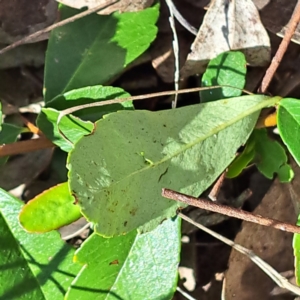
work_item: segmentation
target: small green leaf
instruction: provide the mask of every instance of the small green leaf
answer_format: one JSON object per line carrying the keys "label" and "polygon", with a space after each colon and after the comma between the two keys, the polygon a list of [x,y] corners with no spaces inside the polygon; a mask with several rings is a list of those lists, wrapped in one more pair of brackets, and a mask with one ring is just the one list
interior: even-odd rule
{"label": "small green leaf", "polygon": [[[52,108],[43,108],[37,119],[37,125],[41,130],[52,142],[60,147],[64,151],[68,152],[73,148],[73,144],[63,138],[57,128],[57,120],[59,113],[57,110],[61,110],[83,104],[92,103],[109,99],[130,97],[130,94],[126,93],[123,89],[114,87],[97,85],[95,86],[81,88],[70,91],[58,96],[47,104]],[[89,134],[93,129],[93,124],[89,122],[81,120],[72,116],[64,116],[59,123],[59,128],[72,143],[74,143],[84,135]],[[95,121],[100,119],[105,114],[115,111],[125,109],[133,109],[132,101],[127,101],[122,103],[84,109],[74,114],[76,116],[80,116],[86,120]]]}
{"label": "small green leaf", "polygon": [[34,198],[24,205],[20,213],[19,218],[20,224],[29,232],[42,233],[57,229],[61,227],[69,224],[75,221],[81,217],[80,209],[74,202],[74,198],[70,195],[67,183],[62,183],[45,191]]}
{"label": "small green leaf", "polygon": [[[294,234],[293,239],[293,245],[295,261],[295,270],[296,282],[300,287],[300,234]],[[298,220],[296,225],[299,226],[300,226],[300,215],[298,215]]]}
{"label": "small green leaf", "polygon": [[254,140],[250,137],[243,152],[236,158],[228,168],[226,175],[227,178],[233,178],[238,176],[248,165],[254,158],[255,156],[255,144]]}
{"label": "small green leaf", "polygon": [[76,252],[75,261],[83,265],[82,270],[74,281],[66,296],[66,300],[115,299],[132,299],[136,300],[157,299],[171,299],[175,291],[177,284],[177,270],[179,261],[180,247],[180,218],[173,220],[166,220],[152,232],[144,234],[138,234],[135,230],[126,235],[107,239],[95,234],[91,236],[83,243],[81,248]]}
{"label": "small green leaf", "polygon": [[298,99],[286,98],[287,99],[282,99],[279,103],[278,111],[277,116],[277,123],[279,132],[281,137],[283,141],[286,145],[291,154],[294,158],[300,167],[300,149],[299,145],[300,135],[299,136],[300,128],[300,103]]}
{"label": "small green leaf", "polygon": [[202,77],[201,86],[206,87],[206,86],[223,85],[228,85],[239,88],[238,89],[226,87],[204,91],[200,91],[200,98],[202,103],[226,98],[237,97],[241,95],[242,91],[239,89],[243,89],[245,84],[246,70],[246,62],[244,54],[241,52],[236,51],[234,52],[226,52],[219,55],[215,58],[210,61],[206,70]]}
{"label": "small green leaf", "polygon": [[84,215],[87,219],[95,224],[95,232],[105,236],[113,236],[126,233],[143,225],[142,230],[148,231],[153,229],[164,219],[174,216],[177,208],[183,205],[174,201],[165,199],[161,195],[162,188],[168,188],[198,197],[224,170],[234,158],[237,150],[248,138],[257,120],[259,110],[263,107],[277,103],[278,98],[271,98],[260,95],[253,95],[212,102],[170,110],[156,112],[142,111],[122,111],[107,115],[101,120],[96,123],[96,127],[91,135],[83,137],[68,156],[69,179],[70,189],[76,197]]}
{"label": "small green leaf", "polygon": [[37,124],[39,128],[46,136],[49,139],[63,150],[68,152],[73,149],[74,143],[80,139],[84,135],[90,134],[94,127],[93,123],[86,121],[84,121],[76,117],[71,115],[62,117],[59,124],[60,129],[68,139],[68,141],[62,136],[58,130],[57,124],[57,120],[59,115],[59,111],[51,108],[43,108],[37,119]]}
{"label": "small green leaf", "polygon": [[[72,258],[74,254],[74,250],[62,240],[57,232],[51,232],[43,234],[34,234],[28,233],[19,225],[18,216],[23,205],[21,201],[15,198],[0,188],[0,217],[1,221],[0,232],[0,240],[5,242],[1,242],[0,253],[1,270],[0,275],[1,280],[0,289],[1,299],[49,299],[62,300],[67,289],[80,269],[77,265],[72,263]],[[35,296],[24,298],[21,296],[25,293],[35,292]],[[32,277],[28,272],[29,267],[37,282],[34,283]],[[43,295],[41,298],[37,288],[42,290]],[[15,239],[15,243],[12,243],[11,236]],[[25,258],[27,266],[23,267]],[[16,243],[19,249],[14,248]],[[3,223],[3,219],[6,225]]]}
{"label": "small green leaf", "polygon": [[[125,98],[130,97],[130,94],[126,92],[122,89],[117,87],[97,85],[95,86],[90,86],[73,90],[65,93],[56,97],[51,101],[46,106],[59,110],[63,110],[72,107],[80,105],[85,104],[108,100],[118,98]],[[91,108],[93,114],[96,112],[101,114],[99,118],[103,115],[112,112],[124,109],[134,109],[132,101],[126,101],[126,102],[111,104],[109,105]],[[91,109],[84,109],[73,114],[79,116],[85,116],[89,114],[85,111]]]}
{"label": "small green leaf", "polygon": [[272,140],[268,137],[266,129],[261,129],[253,131],[252,138],[254,138],[256,155],[255,162],[259,171],[265,176],[270,179],[272,179],[275,173],[279,172],[283,175],[282,173],[284,169],[280,171],[281,167],[287,163],[287,156],[283,147],[276,141]]}
{"label": "small green leaf", "polygon": [[277,172],[280,182],[284,183],[291,182],[294,177],[294,172],[290,165],[288,164],[283,164],[277,171]]}
{"label": "small green leaf", "polygon": [[[46,103],[58,95],[63,94],[68,91],[79,88],[92,85],[103,84],[117,75],[131,62],[144,52],[155,38],[157,31],[155,24],[159,15],[158,5],[138,12],[116,13],[107,16],[94,14],[78,20],[56,29],[52,31],[48,45],[45,70],[45,99]],[[78,13],[78,10],[71,9],[67,7],[62,7],[61,12],[62,19]]]}
{"label": "small green leaf", "polygon": [[[5,123],[2,124],[2,129],[0,133],[0,145],[2,145],[12,143],[16,141],[18,137],[19,134],[23,132],[24,128],[16,126],[11,124]],[[0,165],[4,165],[8,158],[7,156],[5,157],[0,157]]]}

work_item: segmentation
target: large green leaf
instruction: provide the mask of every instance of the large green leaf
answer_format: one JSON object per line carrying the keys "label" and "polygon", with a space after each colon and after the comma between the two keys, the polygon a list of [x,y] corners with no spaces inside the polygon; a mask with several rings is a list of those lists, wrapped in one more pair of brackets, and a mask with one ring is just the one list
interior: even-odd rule
{"label": "large green leaf", "polygon": [[53,187],[36,196],[25,205],[23,207],[19,215],[19,219],[20,223],[27,231],[39,233],[46,232],[57,229],[61,227],[69,224],[75,221],[81,217],[81,214],[78,206],[74,202],[74,198],[70,195],[67,182]]}
{"label": "large green leaf", "polygon": [[210,61],[206,70],[202,77],[201,81],[201,85],[205,87],[207,86],[220,85],[227,85],[238,88],[222,87],[215,89],[209,90],[205,90],[200,92],[200,98],[202,103],[226,98],[237,97],[241,95],[245,84],[247,67],[246,69],[246,60],[244,54],[241,52],[236,51],[232,52],[226,52],[219,55],[215,58]]}
{"label": "large green leaf", "polygon": [[135,230],[126,235],[107,239],[94,234],[85,241],[82,246],[77,252],[75,256],[75,260],[84,266],[73,283],[65,298],[69,300],[112,299],[132,299],[137,300],[158,299],[171,300],[177,285],[177,270],[179,261],[180,245],[180,218],[175,220],[166,220],[152,232],[144,234],[138,234]]}
{"label": "large green leaf", "polygon": [[81,139],[69,155],[68,160],[70,190],[77,200],[88,220],[95,223],[95,231],[104,236],[111,236],[123,234],[144,225],[140,230],[150,230],[156,227],[163,219],[174,216],[177,208],[182,204],[161,197],[161,191],[163,187],[173,189],[189,195],[198,196],[212,183],[234,158],[238,148],[245,143],[253,128],[257,119],[258,113],[261,108],[276,103],[279,99],[266,97],[261,95],[254,95],[235,98],[186,107],[178,109],[155,112],[143,111],[122,111],[107,115],[101,120],[96,123],[96,128],[92,134]]}
{"label": "large green leaf", "polygon": [[[68,91],[78,88],[105,83],[119,73],[131,62],[145,51],[156,36],[157,30],[155,24],[158,17],[158,5],[138,12],[116,13],[108,16],[93,14],[52,31],[48,45],[45,70],[45,99],[46,103],[55,97]],[[64,19],[78,12],[78,10],[71,9],[67,7],[63,7],[61,14]]]}
{"label": "large green leaf", "polygon": [[283,141],[296,161],[300,167],[300,149],[299,145],[300,135],[300,104],[299,99],[287,98],[280,101],[277,116],[277,123],[280,135]]}
{"label": "large green leaf", "polygon": [[0,300],[11,299],[27,300],[34,299],[45,299],[37,281],[28,265],[28,263],[24,257],[17,240],[14,237],[2,214],[0,214],[0,238],[1,242],[0,253]]}
{"label": "large green leaf", "polygon": [[[1,242],[0,251],[1,275],[0,292],[1,290],[0,299],[32,299],[37,300],[41,299],[56,300],[62,299],[66,291],[73,279],[77,274],[80,268],[71,261],[75,251],[71,247],[62,241],[58,233],[54,232],[43,234],[31,234],[24,231],[19,224],[18,219],[18,215],[22,207],[22,202],[0,189],[0,218],[1,222],[0,237]],[[22,298],[22,293],[36,293],[33,297]],[[34,275],[36,282],[32,279]],[[42,297],[39,291],[42,290]]]}

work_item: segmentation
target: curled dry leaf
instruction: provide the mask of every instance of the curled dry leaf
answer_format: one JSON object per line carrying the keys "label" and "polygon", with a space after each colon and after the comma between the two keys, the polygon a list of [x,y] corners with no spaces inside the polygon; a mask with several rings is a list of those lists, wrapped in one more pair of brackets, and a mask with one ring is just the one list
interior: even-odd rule
{"label": "curled dry leaf", "polygon": [[251,0],[214,0],[206,14],[197,36],[191,48],[192,52],[188,55],[187,60],[181,72],[182,78],[199,73],[203,73],[209,60],[215,57],[220,53],[232,50],[241,50],[245,55],[248,63],[253,66],[262,66],[268,63],[270,59],[270,43],[269,38],[265,29],[261,23],[257,9]]}
{"label": "curled dry leaf", "polygon": [[[123,12],[133,12],[141,10],[151,6],[153,4],[154,0],[133,0],[135,1],[127,0],[120,0],[114,4],[109,6],[102,10],[98,12],[98,14],[105,15],[107,15],[112,13],[116,11]],[[56,0],[59,2],[65,5],[75,8],[79,9],[84,7],[88,7],[90,9],[100,5],[103,3],[104,6],[107,1],[108,0]]]}

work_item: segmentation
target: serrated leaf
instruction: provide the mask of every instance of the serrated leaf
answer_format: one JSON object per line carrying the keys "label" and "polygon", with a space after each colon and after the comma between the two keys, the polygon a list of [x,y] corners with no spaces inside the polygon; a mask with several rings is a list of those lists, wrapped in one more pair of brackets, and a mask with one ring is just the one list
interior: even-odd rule
{"label": "serrated leaf", "polygon": [[[22,132],[24,128],[16,126],[11,124],[5,123],[4,124],[3,122],[2,127],[0,134],[0,145],[2,145],[12,143],[16,141],[19,134],[22,133]],[[8,158],[8,156],[4,157],[0,157],[0,165],[4,165]]]}
{"label": "serrated leaf", "polygon": [[[64,139],[59,132],[57,126],[57,120],[60,113],[56,110],[61,110],[83,104],[92,103],[98,101],[104,101],[109,99],[130,97],[130,94],[126,93],[123,89],[114,87],[97,85],[98,86],[86,87],[77,89],[70,91],[58,96],[48,103],[49,108],[43,108],[37,119],[37,124],[40,129],[52,142],[60,147],[64,151],[68,152],[73,148],[73,144],[84,135],[89,134],[93,129],[93,124],[74,117],[63,117],[59,124],[59,128],[69,140]],[[85,109],[73,114],[88,120],[95,121],[101,118],[104,114],[115,111],[125,109],[133,109],[132,101],[127,101],[122,103]],[[73,143],[72,145],[69,141]]]}
{"label": "serrated leaf", "polygon": [[202,103],[226,98],[237,97],[241,95],[245,84],[246,70],[246,62],[244,54],[241,52],[235,51],[237,52],[226,52],[219,55],[215,58],[210,61],[206,70],[202,77],[201,82],[201,86],[205,87],[209,86],[222,85],[228,85],[233,87],[237,87],[237,89],[232,88],[228,87],[223,87],[216,89],[200,91],[200,98]]}
{"label": "serrated leaf", "polygon": [[[144,52],[155,38],[157,31],[155,24],[158,17],[158,5],[139,12],[121,14],[117,13],[107,16],[100,16],[96,14],[91,15],[56,29],[52,31],[48,45],[45,70],[45,99],[46,103],[58,95],[74,89],[92,85],[101,84],[105,83],[119,73],[131,62]],[[65,7],[61,11],[62,18],[65,18],[78,12],[79,11]]]}
{"label": "serrated leaf", "polygon": [[141,231],[148,231],[153,229],[164,219],[174,216],[177,208],[183,205],[161,197],[161,188],[169,188],[189,195],[198,196],[219,176],[234,158],[238,148],[245,143],[255,124],[259,110],[263,107],[277,103],[278,98],[271,98],[260,95],[253,95],[212,102],[170,110],[156,112],[142,111],[122,111],[107,115],[101,120],[96,123],[96,128],[92,134],[81,139],[75,146],[74,150],[68,156],[69,179],[70,189],[75,196],[86,218],[95,224],[95,230],[100,234],[106,236],[120,235],[142,226]]}
{"label": "serrated leaf", "polygon": [[268,137],[267,132],[265,128],[253,131],[252,138],[254,138],[256,155],[255,162],[259,171],[265,176],[270,179],[273,179],[274,173],[280,172],[280,168],[286,164],[287,164],[287,156],[283,147],[276,141],[272,140]]}
{"label": "serrated leaf", "polygon": [[[9,278],[20,281],[6,282],[1,281],[0,288],[4,292],[1,293],[2,299],[24,299],[16,296],[21,295],[30,285],[26,277],[21,279],[18,275],[24,274],[22,268],[21,264],[13,264],[15,257],[10,262],[10,256],[7,256],[6,242],[5,238],[9,234],[13,236],[18,246],[19,257],[22,257],[22,261],[26,260],[27,268],[29,267],[43,293],[43,297],[26,298],[29,299],[46,299],[50,300],[55,299],[59,300],[62,299],[68,287],[73,279],[77,274],[80,268],[76,265],[72,263],[72,259],[74,252],[72,248],[61,240],[57,232],[46,233],[37,235],[28,233],[21,228],[18,221],[18,215],[23,205],[21,201],[15,198],[0,188],[0,213],[7,226],[4,230],[2,227],[0,240],[5,241],[5,243],[1,243],[0,252],[1,267],[2,269],[0,273],[3,278]],[[11,297],[11,293],[15,293],[16,298]],[[15,288],[12,290],[12,283]],[[8,229],[11,233],[6,233]],[[19,291],[16,287],[20,287]]]}
{"label": "serrated leaf", "polygon": [[278,111],[277,116],[277,123],[279,132],[281,137],[283,141],[294,158],[300,167],[300,154],[299,141],[300,137],[299,133],[300,123],[300,103],[298,99],[286,98],[287,99],[282,99],[279,103]]}
{"label": "serrated leaf", "polygon": [[180,245],[180,219],[176,217],[176,220],[166,220],[152,232],[144,234],[138,234],[135,230],[126,235],[107,239],[94,234],[87,239],[76,253],[75,260],[83,266],[82,270],[72,284],[66,296],[66,300],[113,299],[133,299],[137,300],[158,299],[171,299],[175,291],[177,284],[177,270],[179,261]]}
{"label": "serrated leaf", "polygon": [[81,217],[80,209],[74,202],[74,198],[70,195],[67,182],[53,187],[41,193],[24,205],[19,215],[20,224],[29,232],[42,233],[57,229],[61,227],[69,224],[77,220]]}

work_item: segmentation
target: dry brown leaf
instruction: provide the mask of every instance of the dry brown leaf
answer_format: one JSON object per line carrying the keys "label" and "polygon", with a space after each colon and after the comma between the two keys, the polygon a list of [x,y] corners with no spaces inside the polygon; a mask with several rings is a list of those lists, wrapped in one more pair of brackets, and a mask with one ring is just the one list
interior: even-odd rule
{"label": "dry brown leaf", "polygon": [[253,66],[262,66],[267,64],[270,59],[270,43],[269,38],[265,29],[261,23],[257,9],[251,0],[214,0],[206,14],[197,36],[191,48],[192,52],[188,55],[186,63],[181,72],[183,78],[195,74],[203,73],[209,60],[215,57],[220,53],[232,50],[241,50],[245,55],[248,63]]}
{"label": "dry brown leaf", "polygon": [[[120,0],[120,1],[98,12],[100,13],[97,14],[107,15],[112,13],[116,11],[123,12],[132,12],[141,10],[151,6],[153,4],[154,0],[133,0],[135,1],[127,0]],[[84,7],[86,7],[90,9],[100,5],[103,3],[105,6],[106,0],[56,0],[59,2],[65,5],[75,8],[80,9]]]}

